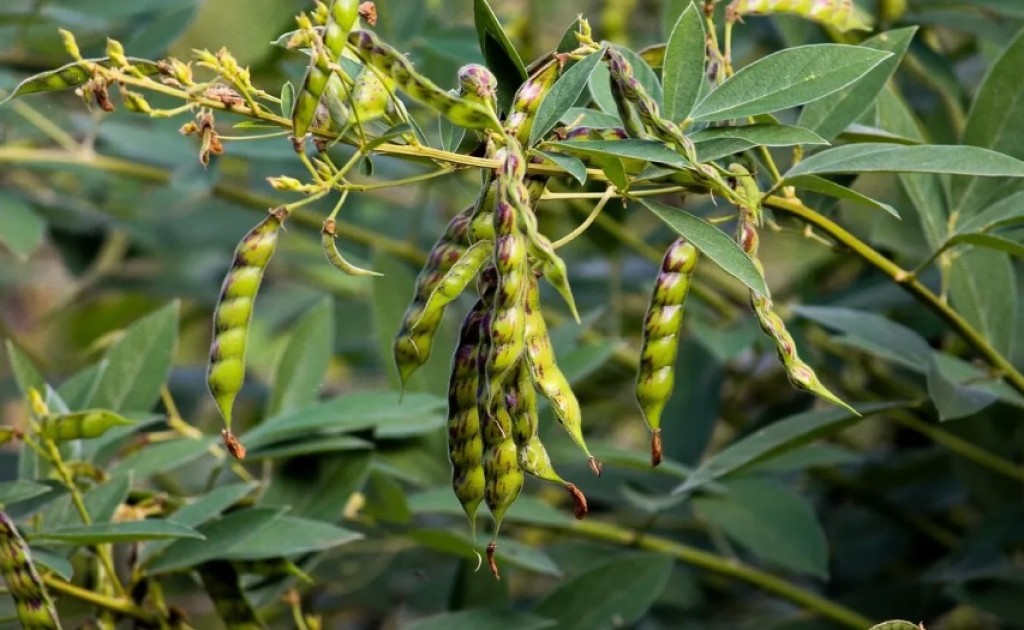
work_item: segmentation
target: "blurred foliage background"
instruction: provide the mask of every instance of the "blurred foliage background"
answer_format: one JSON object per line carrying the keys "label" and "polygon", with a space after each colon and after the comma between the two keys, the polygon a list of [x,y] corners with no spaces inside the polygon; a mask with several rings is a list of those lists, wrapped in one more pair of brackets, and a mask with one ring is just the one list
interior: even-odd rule
{"label": "blurred foliage background", "polygon": [[[457,503],[448,488],[443,399],[460,308],[448,313],[433,357],[399,407],[390,344],[424,255],[449,218],[477,196],[478,174],[468,172],[407,187],[357,195],[344,207],[341,245],[348,254],[386,275],[378,279],[344,277],[322,261],[317,221],[291,223],[258,298],[248,358],[250,373],[236,412],[236,430],[252,451],[244,468],[229,465],[214,442],[166,420],[169,415],[214,436],[220,424],[205,383],[212,310],[237,240],[281,197],[266,185],[268,175],[306,175],[285,138],[228,143],[226,153],[203,168],[195,139],[177,133],[183,121],[88,110],[73,93],[17,99],[0,108],[0,333],[8,340],[9,362],[0,366],[4,424],[23,427],[28,415],[21,390],[33,365],[71,408],[102,399],[145,424],[146,439],[123,434],[97,447],[92,492],[107,490],[112,517],[228,487],[226,503],[257,503],[244,517],[203,528],[211,547],[247,533],[232,560],[291,559],[316,581],[312,586],[280,571],[244,578],[248,594],[273,628],[294,624],[283,593],[298,585],[302,611],[321,616],[324,628],[599,628],[814,628],[899,617],[947,628],[1024,627],[1023,396],[995,379],[939,320],[883,275],[795,222],[782,220],[761,239],[768,281],[804,353],[830,386],[879,412],[857,422],[791,389],[746,307],[743,287],[706,263],[696,273],[713,300],[690,300],[676,391],[665,417],[666,464],[647,468],[647,435],[632,393],[640,326],[661,252],[674,235],[642,209],[615,203],[565,253],[584,324],[577,327],[558,306],[547,306],[559,359],[583,403],[586,432],[607,471],[595,480],[560,431],[543,431],[556,463],[590,498],[592,515],[576,525],[561,490],[531,482],[501,532],[505,578],[497,583],[476,565]],[[268,93],[301,81],[306,58],[271,44],[309,4],[295,0],[6,0],[0,8],[0,91],[10,91],[23,77],[68,62],[56,29],[73,30],[86,56],[101,56],[108,35],[137,57],[189,56],[191,48],[229,49]],[[886,28],[920,26],[890,91],[883,94],[865,119],[894,134],[956,143],[981,79],[1024,24],[1024,9],[1016,2],[861,2]],[[578,13],[590,17],[597,37],[638,48],[663,41],[685,3],[679,0],[517,1],[493,3],[524,60],[551,50]],[[1019,367],[1024,366],[1018,258],[979,249],[923,275]],[[480,58],[471,1],[379,0],[379,32],[443,87],[451,87],[456,68]],[[928,258],[930,242],[915,183],[888,175],[867,175],[853,187],[900,209],[902,221],[877,210],[827,199],[806,200],[909,270]],[[219,624],[203,583],[183,568],[218,556],[181,540],[170,553],[147,544],[168,601],[200,629]],[[830,40],[827,31],[796,17],[748,18],[733,37],[737,66],[786,46]],[[880,331],[895,321],[923,336],[952,389],[937,404],[927,371]],[[42,512],[62,525],[75,524],[55,484],[26,500],[4,482],[0,501],[26,523]],[[542,232],[565,235],[587,215],[590,201],[544,203]],[[89,587],[81,564],[42,542],[38,562]],[[29,480],[25,455],[12,445],[0,451],[0,479]],[[399,179],[422,171],[408,161],[374,158],[373,179]],[[1017,113],[1004,132],[1024,154],[1024,111],[1019,98],[1007,98]],[[679,495],[670,493],[699,467],[709,483]],[[68,626],[88,620],[89,612],[62,597]],[[686,207],[700,214],[716,208],[709,198],[693,198]],[[1007,77],[1008,93],[1024,94],[1024,81]],[[744,439],[748,454],[716,453]],[[789,421],[768,440],[758,431]],[[221,133],[231,136],[231,117],[222,116]],[[993,182],[993,197],[1015,191]],[[432,134],[437,120],[425,114],[422,123]]]}

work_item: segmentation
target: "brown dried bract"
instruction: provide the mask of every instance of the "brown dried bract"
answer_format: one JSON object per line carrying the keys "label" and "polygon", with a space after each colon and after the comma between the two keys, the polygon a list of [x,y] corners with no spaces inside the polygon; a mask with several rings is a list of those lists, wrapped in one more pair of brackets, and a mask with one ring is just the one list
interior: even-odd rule
{"label": "brown dried bract", "polygon": [[378,17],[375,4],[371,1],[367,1],[362,3],[361,3],[358,9],[360,17],[370,26],[376,26]]}
{"label": "brown dried bract", "polygon": [[576,519],[581,520],[588,514],[588,505],[586,497],[580,489],[571,483],[566,483],[564,487],[573,499],[574,503],[574,515]]}
{"label": "brown dried bract", "polygon": [[322,226],[322,233],[332,236],[336,236],[336,223],[334,219],[326,219]]}
{"label": "brown dried bract", "polygon": [[596,459],[596,458],[592,456],[588,458],[588,465],[593,473],[600,478],[603,470],[603,464]]}
{"label": "brown dried bract", "polygon": [[224,85],[213,85],[205,90],[204,95],[208,98],[220,102],[229,107],[234,107],[243,105],[245,101],[239,93],[231,87]]}
{"label": "brown dried bract", "polygon": [[652,467],[657,467],[663,459],[663,452],[661,430],[659,428],[653,432],[651,442],[651,463]]}
{"label": "brown dried bract", "polygon": [[229,429],[222,429],[222,439],[225,447],[232,456],[241,461],[246,457],[246,449],[238,440]]}
{"label": "brown dried bract", "polygon": [[109,91],[107,85],[103,84],[99,84],[94,89],[94,97],[97,105],[105,112],[111,112],[115,111],[115,107],[109,96]]}
{"label": "brown dried bract", "polygon": [[486,548],[486,552],[488,564],[489,567],[496,580],[501,580],[500,575],[495,556],[496,555],[497,545],[496,541],[491,541]]}

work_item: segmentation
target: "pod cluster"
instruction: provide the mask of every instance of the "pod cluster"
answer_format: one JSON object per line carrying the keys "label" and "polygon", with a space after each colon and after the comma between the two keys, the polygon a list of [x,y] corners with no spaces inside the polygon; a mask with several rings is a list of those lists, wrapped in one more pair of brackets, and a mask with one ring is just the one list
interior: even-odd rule
{"label": "pod cluster", "polygon": [[42,580],[31,560],[29,547],[18,531],[13,521],[4,513],[0,511],[0,574],[10,594],[14,600],[17,614],[22,627],[43,630],[59,630],[61,625],[52,601]]}
{"label": "pod cluster", "polygon": [[347,36],[359,17],[359,0],[332,0],[322,40],[315,32],[308,18],[300,19],[300,27],[310,33],[311,46],[310,53],[310,64],[298,93],[292,115],[293,123],[293,135],[297,138],[304,137],[313,121],[319,104],[330,82],[336,96],[341,95],[343,101],[347,99],[347,87],[344,81],[351,81],[349,77],[341,78],[333,75],[330,65],[341,59]]}

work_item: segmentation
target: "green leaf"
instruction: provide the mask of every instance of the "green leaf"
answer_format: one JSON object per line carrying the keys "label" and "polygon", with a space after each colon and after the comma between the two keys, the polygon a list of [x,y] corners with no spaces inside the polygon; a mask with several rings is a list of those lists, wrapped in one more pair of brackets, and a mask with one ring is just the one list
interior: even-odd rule
{"label": "green leaf", "polygon": [[501,109],[507,112],[511,106],[516,90],[527,77],[526,67],[508,37],[487,1],[488,0],[474,0],[474,20],[480,47],[488,68],[494,73],[498,81],[498,102]]}
{"label": "green leaf", "polygon": [[640,199],[641,203],[649,209],[677,233],[687,239],[705,255],[728,273],[739,280],[749,288],[767,297],[770,293],[762,275],[748,255],[723,231],[700,218],[681,209],[669,206],[647,199]]}
{"label": "green leaf", "polygon": [[452,152],[458,149],[466,135],[467,131],[465,127],[458,126],[453,123],[445,116],[439,116],[438,121],[438,128],[440,144],[442,150]]}
{"label": "green leaf", "polygon": [[26,480],[0,482],[0,509],[5,509],[6,506],[44,494],[52,490],[49,486]]}
{"label": "green leaf", "polygon": [[[503,569],[509,566],[513,566],[537,573],[556,577],[561,575],[561,571],[551,558],[543,551],[510,538],[501,538],[498,543],[496,555],[499,566]],[[428,548],[439,552],[457,556],[475,562],[478,558],[477,553],[483,553],[483,547],[476,551],[468,533],[438,529],[417,529],[409,533],[411,539]]]}
{"label": "green leaf", "polygon": [[966,244],[996,251],[1004,252],[1019,258],[1024,258],[1024,244],[996,235],[977,232],[972,233],[964,233],[956,234],[947,241],[947,246]]}
{"label": "green leaf", "polygon": [[629,138],[621,140],[604,140],[555,142],[545,143],[545,147],[554,148],[574,154],[586,156],[613,157],[661,163],[679,167],[686,167],[689,163],[685,157],[657,141]]}
{"label": "green leaf", "polygon": [[[798,414],[775,422],[733,443],[703,462],[684,483],[675,489],[674,493],[688,492],[727,475],[758,463],[765,461],[839,431],[862,419],[847,410],[838,407]],[[903,407],[906,403],[879,403],[859,406],[857,411],[864,417],[889,410]]]}
{"label": "green leaf", "polygon": [[208,437],[202,439],[182,438],[155,444],[151,444],[134,452],[123,459],[113,468],[112,474],[125,474],[134,473],[137,479],[142,479],[172,470],[193,462],[202,457],[210,456],[208,448],[216,442],[216,438]]}
{"label": "green leaf", "polygon": [[767,146],[824,145],[829,143],[812,131],[799,127],[774,124],[755,124],[745,126],[708,128],[691,134],[690,138],[694,141],[699,161],[704,162],[719,159],[760,145]]}
{"label": "green leaf", "polygon": [[[1024,159],[1024,143],[1019,142],[1024,133],[1024,74],[1020,71],[1024,64],[1024,30],[1021,30],[990,68],[978,91],[967,118],[962,138],[964,144],[991,149],[1012,157]],[[968,216],[984,205],[991,195],[991,184],[975,179],[955,178],[951,186],[952,207],[960,216]]]}
{"label": "green leaf", "polygon": [[571,107],[561,117],[561,122],[567,125],[572,125],[595,128],[609,128],[618,127],[622,124],[618,116],[606,113],[602,111],[583,107]]}
{"label": "green leaf", "polygon": [[551,131],[565,112],[577,102],[595,69],[601,62],[605,53],[605,49],[601,48],[578,62],[561,75],[544,97],[537,112],[530,134],[529,145],[533,146]]}
{"label": "green leaf", "polygon": [[1011,177],[1024,177],[1024,162],[1000,153],[981,148],[956,145],[933,145],[911,146],[888,143],[867,143],[835,147],[809,157],[786,172],[785,178],[810,174],[885,172],[965,174],[986,177],[1006,176]]}
{"label": "green leaf", "polygon": [[285,462],[275,468],[275,474],[259,498],[258,503],[264,506],[288,507],[291,515],[321,520],[335,519],[354,493],[361,490],[365,485],[373,458],[369,452],[355,451],[340,457],[330,455],[298,457]]}
{"label": "green leaf", "polygon": [[[506,513],[505,521],[542,526],[563,526],[571,520],[571,513],[560,510],[537,498],[522,494]],[[455,495],[449,487],[441,487],[428,489],[409,497],[408,507],[415,514],[445,514],[465,519],[465,514]]]}
{"label": "green leaf", "polygon": [[833,93],[855,82],[892,54],[887,52],[856,46],[833,44],[816,44],[786,49],[764,57],[742,69],[707,95],[696,107],[692,114],[694,120],[716,121],[768,113],[811,102]]}
{"label": "green leaf", "polygon": [[[76,61],[55,69],[31,76],[23,80],[7,97],[0,101],[0,106],[17,97],[43,92],[60,91],[74,88],[86,83],[93,76]],[[148,76],[159,73],[159,67],[156,62],[138,58],[128,57],[129,62],[143,74]],[[105,67],[109,67],[113,65],[108,57],[87,60]]]}
{"label": "green leaf", "polygon": [[659,597],[668,582],[674,563],[672,558],[663,555],[645,554],[629,554],[624,557],[620,556],[589,570],[562,584],[541,601],[535,609],[536,614],[556,620],[559,630],[579,630],[631,626],[640,619]]}
{"label": "green leaf", "polygon": [[64,399],[71,410],[79,410],[90,406],[97,392],[104,373],[109,362],[104,359],[81,370],[64,381],[57,390],[59,395]]}
{"label": "green leaf", "polygon": [[148,566],[151,573],[164,573],[189,568],[209,560],[225,557],[234,547],[243,543],[282,516],[284,510],[277,508],[248,508],[235,511],[225,516],[204,525],[197,530],[204,539],[192,540],[178,540],[171,545]]}
{"label": "green leaf", "polygon": [[290,338],[275,369],[274,385],[267,411],[268,417],[316,402],[323,379],[334,350],[334,313],[333,302],[330,297],[323,297],[292,326]]}
{"label": "green leaf", "polygon": [[42,395],[46,390],[46,383],[32,359],[10,339],[6,339],[5,344],[9,361],[19,390],[23,396],[28,396],[29,390],[34,389]]}
{"label": "green leaf", "polygon": [[1019,293],[1013,288],[1017,286],[1015,272],[1009,256],[1000,252],[982,249],[971,249],[957,257],[949,273],[949,289],[952,305],[969,322],[999,351],[1005,356],[1013,356],[1016,327],[1018,322]]}
{"label": "green leaf", "polygon": [[89,515],[94,523],[100,523],[112,520],[119,506],[127,500],[134,476],[130,473],[119,477],[115,477],[106,482],[92,488],[83,494],[83,500]]}
{"label": "green leaf", "polygon": [[869,630],[921,630],[923,626],[906,621],[900,620],[890,620],[872,626]]}
{"label": "green leaf", "polygon": [[328,453],[337,453],[342,451],[359,450],[370,450],[374,449],[374,443],[364,439],[346,435],[326,437],[315,435],[311,438],[285,442],[277,442],[271,445],[255,449],[249,449],[246,455],[246,461],[254,461],[262,459],[281,459],[295,456]]}
{"label": "green leaf", "polygon": [[560,153],[545,151],[530,151],[535,155],[540,155],[546,160],[563,169],[571,176],[578,181],[581,186],[585,184],[588,176],[586,166],[581,160],[572,156]]}
{"label": "green leaf", "polygon": [[518,630],[541,630],[555,625],[554,621],[518,611],[501,608],[470,608],[453,612],[442,613],[416,621],[407,626],[407,630],[505,630],[511,628]]}
{"label": "green leaf", "polygon": [[294,105],[295,95],[295,91],[294,87],[290,81],[286,81],[282,86],[280,97],[281,103],[280,111],[282,116],[288,119],[291,119]]}
{"label": "green leaf", "polygon": [[668,40],[663,68],[664,98],[664,116],[671,121],[681,121],[688,117],[699,95],[704,76],[705,56],[706,56],[704,22],[703,16],[691,2],[678,18]]}
{"label": "green leaf", "polygon": [[816,131],[824,138],[831,140],[862,116],[877,98],[879,93],[896,70],[917,30],[918,26],[914,26],[878,34],[858,44],[863,47],[890,52],[893,55],[885,59],[870,71],[860,80],[831,95],[828,99],[822,99],[808,104],[800,114],[799,125]]}
{"label": "green leaf", "polygon": [[57,575],[66,581],[70,582],[74,575],[74,567],[70,559],[62,555],[50,551],[46,549],[36,547],[30,549],[31,557],[33,563],[55,573]]}
{"label": "green leaf", "polygon": [[768,562],[798,573],[809,575],[822,579],[828,579],[828,549],[825,534],[811,506],[801,497],[777,482],[764,479],[739,479],[721,483],[724,494],[694,498],[692,504],[695,511],[705,520],[755,555]]}
{"label": "green leaf", "polygon": [[362,538],[362,534],[336,526],[330,523],[287,515],[272,520],[267,526],[258,528],[256,532],[233,546],[221,557],[236,560],[256,560],[289,556],[326,550],[346,544]]}
{"label": "green leaf", "polygon": [[29,205],[16,197],[0,194],[0,215],[3,219],[0,223],[0,245],[5,246],[20,262],[25,262],[41,243],[45,232],[46,224]]}
{"label": "green leaf", "polygon": [[1024,222],[1024,191],[1020,191],[995,203],[976,214],[971,216],[958,225],[957,232],[967,233],[972,232],[981,232],[1002,227],[1016,225]]}
{"label": "green leaf", "polygon": [[805,175],[785,180],[787,184],[797,188],[814,192],[883,210],[897,218],[901,218],[897,210],[890,205],[871,198],[840,184],[815,175]]}
{"label": "green leaf", "polygon": [[173,521],[161,519],[148,519],[150,520],[104,523],[61,528],[41,531],[32,537],[34,541],[48,541],[78,545],[91,545],[109,543],[122,543],[173,538],[182,539],[202,539],[203,535],[192,528]]}
{"label": "green leaf", "polygon": [[166,382],[174,356],[177,342],[178,302],[172,302],[137,321],[125,330],[121,338],[110,347],[105,356],[108,366],[102,377],[94,402],[96,407],[119,411],[149,410],[159,397],[160,387]]}

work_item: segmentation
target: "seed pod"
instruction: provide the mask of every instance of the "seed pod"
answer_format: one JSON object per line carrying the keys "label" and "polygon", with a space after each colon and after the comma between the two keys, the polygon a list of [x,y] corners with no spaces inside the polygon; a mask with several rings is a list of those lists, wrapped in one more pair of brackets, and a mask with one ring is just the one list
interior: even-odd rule
{"label": "seed pod", "polygon": [[117,426],[125,426],[133,424],[133,422],[111,411],[99,409],[62,414],[48,414],[42,417],[40,425],[41,433],[47,437],[56,441],[66,441],[78,439],[93,439],[101,436],[108,430]]}
{"label": "seed pod", "polygon": [[476,129],[489,129],[500,131],[500,124],[492,111],[477,102],[451,95],[423,76],[417,73],[407,58],[392,47],[384,43],[373,33],[363,30],[356,30],[349,35],[348,40],[363,61],[376,67],[395,81],[396,85],[402,89],[413,99],[433,109],[458,126]]}
{"label": "seed pod", "polygon": [[510,111],[504,123],[505,133],[513,137],[521,144],[525,145],[529,140],[536,114],[544,98],[559,77],[561,68],[561,62],[557,57],[553,57],[541,65],[519,88],[514,96]]}
{"label": "seed pod", "polygon": [[[751,289],[750,302],[762,330],[774,341],[779,358],[792,385],[798,389],[809,392],[859,415],[860,414],[822,384],[812,368],[800,359],[795,343],[780,317],[774,312],[772,299]],[[736,239],[742,249],[750,256],[759,272],[763,275],[763,267],[757,256],[759,241],[757,226],[761,216],[760,193],[754,178],[742,165],[734,164],[728,168],[736,180],[736,194],[739,200],[738,206],[740,213],[737,229]]]}
{"label": "seed pod", "polygon": [[343,257],[338,249],[336,242],[336,222],[332,219],[326,219],[323,224],[322,229],[322,247],[327,259],[332,265],[348,275],[357,276],[382,276],[383,274],[359,267],[349,262]]}
{"label": "seed pod", "polygon": [[530,275],[527,283],[525,303],[525,325],[526,353],[531,376],[535,388],[549,400],[557,420],[581,450],[586,454],[590,468],[596,475],[600,475],[601,465],[590,452],[582,433],[582,416],[579,404],[568,381],[558,366],[540,306],[538,282],[535,277]]}
{"label": "seed pod", "polygon": [[483,464],[485,481],[485,499],[495,524],[493,538],[487,549],[489,565],[496,579],[500,577],[494,557],[497,547],[496,541],[505,513],[518,497],[524,482],[524,476],[519,464],[517,447],[512,437],[511,418],[507,408],[500,399],[481,418],[484,448]]}
{"label": "seed pod", "polygon": [[[441,280],[434,288],[423,307],[420,317],[429,320],[439,311],[458,298],[488,260],[494,248],[492,241],[478,241],[465,251],[459,259],[445,274]],[[412,325],[412,331],[418,326],[418,322]]]}
{"label": "seed pod", "polygon": [[574,514],[577,519],[584,518],[588,510],[586,497],[574,484],[565,481],[555,470],[546,449],[540,439],[536,394],[527,362],[523,360],[518,364],[515,378],[511,380],[505,395],[505,401],[512,418],[512,431],[513,439],[516,444],[519,464],[523,471],[540,479],[562,485],[570,495],[574,503]]}
{"label": "seed pod", "polygon": [[393,343],[393,353],[401,384],[405,384],[415,371],[429,359],[434,335],[443,315],[443,308],[430,313],[430,317],[424,317],[424,306],[435,288],[443,279],[447,271],[460,259],[465,248],[470,220],[476,207],[472,205],[452,219],[429,253],[427,262],[421,270],[417,278],[413,299],[403,316],[402,323]]}
{"label": "seed pod", "polygon": [[497,80],[494,74],[487,68],[479,64],[468,64],[458,69],[459,90],[458,94],[461,98],[478,103],[493,113],[497,118],[497,104],[496,100],[497,88]]}
{"label": "seed pod", "polygon": [[322,44],[315,41],[311,51],[310,64],[298,95],[293,113],[293,135],[297,138],[303,138],[308,131],[331,74],[330,64],[339,60],[345,48],[346,38],[359,16],[359,0],[334,0],[331,5],[329,18],[326,24]]}
{"label": "seed pod", "polygon": [[870,31],[872,28],[870,16],[855,6],[852,0],[734,0],[727,7],[727,19],[734,22],[744,15],[768,15],[776,13],[791,13],[833,28],[840,32],[855,30],[863,30]]}
{"label": "seed pod", "polygon": [[650,300],[644,325],[640,364],[636,381],[636,396],[646,421],[652,433],[651,458],[652,466],[657,466],[662,459],[661,434],[661,416],[674,387],[674,372],[685,301],[699,254],[695,247],[683,238],[678,238],[666,251]]}
{"label": "seed pod", "polygon": [[0,572],[10,594],[15,601],[17,614],[23,628],[43,630],[59,630],[61,625],[50,596],[31,559],[29,547],[18,531],[13,521],[4,513],[0,511]]}
{"label": "seed pod", "polygon": [[269,216],[252,229],[241,241],[236,249],[232,266],[225,278],[214,317],[213,340],[207,377],[209,389],[215,400],[225,423],[226,431],[230,433],[233,403],[244,381],[246,343],[254,300],[262,280],[264,270],[274,253],[282,226],[287,217],[287,212],[283,207],[271,210]]}

